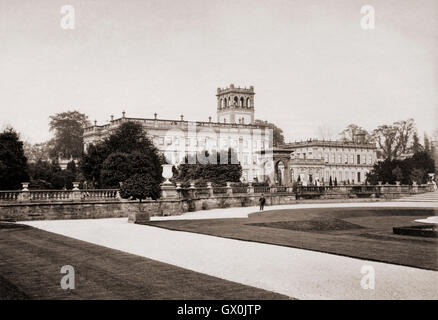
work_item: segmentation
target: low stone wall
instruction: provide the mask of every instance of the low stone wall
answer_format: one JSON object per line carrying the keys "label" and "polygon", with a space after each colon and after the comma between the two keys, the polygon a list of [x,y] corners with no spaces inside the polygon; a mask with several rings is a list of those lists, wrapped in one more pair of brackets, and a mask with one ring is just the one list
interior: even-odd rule
{"label": "low stone wall", "polygon": [[[257,206],[260,195],[253,192],[233,194],[229,187],[225,193],[215,195],[212,188],[207,194],[190,190],[185,197],[181,191],[175,198],[166,198],[154,201],[148,200],[142,202],[125,200],[117,198],[89,201],[83,198],[69,198],[63,201],[42,201],[34,202],[30,200],[19,201],[18,198],[4,203],[0,202],[0,220],[15,221],[36,220],[83,219],[129,217],[129,220],[135,222],[136,219],[145,219],[150,216],[156,216],[179,215],[185,212],[222,208]],[[325,190],[323,194],[313,193],[308,194],[296,193],[300,200],[297,201],[295,193],[278,191],[265,193],[266,206],[288,204],[294,204],[310,198],[316,198],[322,201],[340,201],[344,202],[361,200],[366,201],[373,201],[393,199],[414,193],[420,193],[417,187],[413,192],[412,188],[397,186],[380,186],[373,192],[356,193],[348,192],[342,188],[332,188]]]}
{"label": "low stone wall", "polygon": [[88,219],[105,218],[128,217],[130,212],[136,212],[140,211],[147,212],[151,215],[182,214],[184,209],[180,200],[169,200],[147,201],[140,203],[136,201],[128,201],[118,200],[120,201],[88,202],[77,202],[26,203],[0,204],[0,220],[9,221],[46,220],[69,219]]}
{"label": "low stone wall", "polygon": [[[185,212],[194,211],[207,210],[217,208],[242,207],[254,206],[258,205],[258,195],[237,195],[233,196],[201,197],[190,199],[166,199],[154,201],[150,200],[141,202],[120,200],[114,201],[86,202],[81,201],[75,202],[25,203],[27,202],[0,204],[0,220],[13,221],[42,220],[73,219],[86,219],[105,218],[128,217],[133,221],[135,213],[139,213],[149,216],[156,216],[179,215]],[[266,194],[266,205],[270,205],[291,204],[296,203],[295,195],[289,194]]]}
{"label": "low stone wall", "polygon": [[[234,195],[230,197],[226,196],[208,197],[202,197],[190,199],[185,199],[181,200],[183,212],[192,211],[196,211],[213,209],[218,208],[241,207],[257,206],[259,203],[258,198],[259,200],[260,195]],[[294,194],[266,194],[265,197],[266,201],[266,205],[271,205],[292,204],[296,203],[296,199]]]}

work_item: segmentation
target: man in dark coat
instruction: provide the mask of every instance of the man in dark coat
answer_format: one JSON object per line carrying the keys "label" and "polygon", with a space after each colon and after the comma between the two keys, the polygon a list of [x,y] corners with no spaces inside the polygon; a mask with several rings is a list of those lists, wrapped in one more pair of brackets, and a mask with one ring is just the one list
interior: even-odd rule
{"label": "man in dark coat", "polygon": [[266,200],[264,196],[264,195],[263,193],[259,199],[260,207],[260,211],[263,211],[264,209],[264,207]]}

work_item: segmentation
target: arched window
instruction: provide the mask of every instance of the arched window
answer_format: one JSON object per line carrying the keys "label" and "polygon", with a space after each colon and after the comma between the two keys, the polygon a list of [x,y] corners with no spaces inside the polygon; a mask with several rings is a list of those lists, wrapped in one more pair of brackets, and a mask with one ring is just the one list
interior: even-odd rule
{"label": "arched window", "polygon": [[240,106],[243,107],[244,107],[244,99],[242,96],[240,99]]}
{"label": "arched window", "polygon": [[238,96],[234,97],[234,104],[237,105],[238,105],[238,97],[236,97]]}
{"label": "arched window", "polygon": [[250,100],[250,98],[247,98],[246,101],[246,107],[249,108],[251,107]]}

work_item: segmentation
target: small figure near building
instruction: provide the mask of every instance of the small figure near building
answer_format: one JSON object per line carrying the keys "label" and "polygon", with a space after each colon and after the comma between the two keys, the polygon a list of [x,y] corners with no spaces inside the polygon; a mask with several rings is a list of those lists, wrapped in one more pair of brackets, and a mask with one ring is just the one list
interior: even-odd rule
{"label": "small figure near building", "polygon": [[263,211],[264,209],[264,207],[266,200],[263,193],[262,195],[261,193],[261,197],[259,199],[260,207],[260,211]]}

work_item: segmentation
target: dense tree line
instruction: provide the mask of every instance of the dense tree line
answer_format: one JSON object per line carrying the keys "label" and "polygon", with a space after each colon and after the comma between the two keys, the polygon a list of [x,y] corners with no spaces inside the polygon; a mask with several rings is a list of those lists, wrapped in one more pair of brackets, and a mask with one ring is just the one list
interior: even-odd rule
{"label": "dense tree line", "polygon": [[73,186],[73,182],[80,180],[80,174],[78,171],[76,164],[73,160],[68,163],[66,169],[62,170],[57,160],[47,161],[40,160],[28,164],[28,169],[30,180],[30,189],[71,189]]}
{"label": "dense tree line", "polygon": [[435,166],[434,161],[428,152],[422,151],[416,153],[412,156],[403,160],[393,159],[387,159],[383,161],[377,162],[367,176],[367,182],[371,184],[377,184],[380,180],[384,183],[394,184],[397,180],[404,184],[411,184],[415,182],[422,185],[428,181],[428,173],[435,172]]}
{"label": "dense tree line", "polygon": [[186,156],[184,161],[178,167],[174,168],[174,176],[173,181],[181,183],[184,186],[188,186],[192,182],[198,185],[206,185],[207,182],[211,182],[216,185],[224,185],[228,182],[239,182],[242,174],[242,169],[241,165],[237,160],[237,154],[231,149],[230,149],[219,152],[213,152],[209,155],[208,151],[203,151],[193,155]]}

